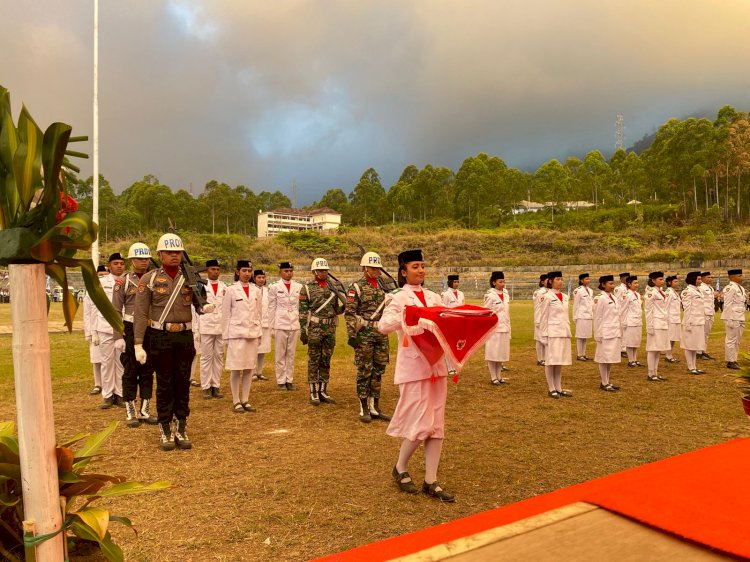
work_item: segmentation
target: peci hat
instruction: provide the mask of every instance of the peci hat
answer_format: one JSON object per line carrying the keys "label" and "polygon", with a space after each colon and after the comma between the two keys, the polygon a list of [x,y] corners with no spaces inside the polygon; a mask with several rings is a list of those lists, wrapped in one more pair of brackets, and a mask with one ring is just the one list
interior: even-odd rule
{"label": "peci hat", "polygon": [[699,271],[692,271],[687,274],[685,278],[686,283],[691,285],[695,285],[697,278],[697,277],[701,276],[701,272]]}
{"label": "peci hat", "polygon": [[398,255],[398,264],[403,265],[416,261],[424,261],[423,255],[421,249],[413,249],[411,250],[407,250],[403,252]]}
{"label": "peci hat", "polygon": [[563,276],[562,272],[560,271],[552,271],[547,274],[547,279],[553,279],[558,277],[562,278]]}
{"label": "peci hat", "polygon": [[610,274],[608,275],[604,275],[599,277],[599,284],[603,284],[610,281],[614,281],[614,275]]}
{"label": "peci hat", "polygon": [[459,275],[457,274],[451,274],[447,276],[447,281],[449,284],[454,281],[459,281]]}
{"label": "peci hat", "polygon": [[257,269],[253,271],[253,276],[263,275],[264,276],[266,275],[265,271],[261,269]]}
{"label": "peci hat", "polygon": [[625,281],[626,283],[630,283],[633,281],[639,280],[637,275],[631,275],[627,277]]}
{"label": "peci hat", "polygon": [[492,286],[496,280],[503,279],[504,279],[504,273],[501,271],[495,271],[491,273],[490,282],[490,286]]}
{"label": "peci hat", "polygon": [[648,274],[649,279],[653,280],[655,279],[664,277],[664,273],[661,271],[655,271]]}
{"label": "peci hat", "polygon": [[205,267],[219,267],[219,263],[218,260],[214,259],[210,259],[205,262]]}
{"label": "peci hat", "polygon": [[743,273],[742,269],[731,269],[729,270],[728,271],[728,276],[739,275],[740,275]]}
{"label": "peci hat", "polygon": [[279,265],[279,269],[294,269],[294,266],[289,262],[280,262]]}
{"label": "peci hat", "polygon": [[673,275],[666,277],[665,282],[668,285],[674,280],[678,278],[678,276],[676,275]]}
{"label": "peci hat", "polygon": [[249,260],[238,260],[237,263],[236,269],[238,270],[244,268],[250,268],[251,266],[251,261]]}
{"label": "peci hat", "polygon": [[116,260],[120,260],[124,261],[124,259],[121,254],[122,253],[116,252],[109,256],[108,263],[112,263],[111,262]]}
{"label": "peci hat", "polygon": [[108,271],[106,267],[102,264],[99,264],[97,268],[97,273],[103,272],[107,272]]}
{"label": "peci hat", "polygon": [[630,272],[622,272],[624,273],[620,273],[619,276],[622,280],[623,277],[628,277],[630,276]]}
{"label": "peci hat", "polygon": [[581,281],[585,279],[590,277],[589,273],[580,273],[578,277],[579,281]]}
{"label": "peci hat", "polygon": [[698,272],[698,274],[702,277],[707,276],[711,276],[711,272],[710,271],[707,271],[703,272]]}

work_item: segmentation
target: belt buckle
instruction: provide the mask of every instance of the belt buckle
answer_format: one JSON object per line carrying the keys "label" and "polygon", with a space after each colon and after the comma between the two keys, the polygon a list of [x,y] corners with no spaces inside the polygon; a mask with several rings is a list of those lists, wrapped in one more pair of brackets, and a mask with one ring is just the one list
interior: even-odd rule
{"label": "belt buckle", "polygon": [[169,332],[179,332],[183,331],[182,328],[183,323],[169,323],[167,327]]}

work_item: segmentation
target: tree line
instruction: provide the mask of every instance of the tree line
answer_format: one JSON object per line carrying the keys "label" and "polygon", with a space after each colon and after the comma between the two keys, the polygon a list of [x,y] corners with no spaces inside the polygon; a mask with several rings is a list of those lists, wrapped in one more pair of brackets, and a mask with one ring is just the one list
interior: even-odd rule
{"label": "tree line", "polygon": [[[619,149],[608,159],[597,149],[580,158],[570,157],[563,162],[553,159],[531,172],[510,167],[499,157],[482,153],[466,158],[458,170],[428,164],[420,169],[411,163],[404,169],[397,182],[386,191],[375,168],[368,168],[348,194],[340,187],[331,188],[310,207],[328,207],[342,212],[342,224],[363,226],[399,222],[409,222],[448,219],[468,227],[494,227],[512,219],[512,211],[523,200],[551,203],[553,209],[568,201],[588,201],[600,207],[620,206],[634,200],[644,203],[672,204],[686,218],[698,210],[718,220],[735,222],[750,219],[750,183],[743,179],[750,169],[750,120],[747,113],[724,105],[713,121],[706,118],[670,119],[658,129],[650,146],[640,153]],[[207,183],[203,192],[195,198],[183,188],[176,192],[149,174],[116,196],[104,177],[100,182],[100,233],[106,239],[166,228],[168,216],[178,229],[206,233],[230,232],[256,235],[257,211],[292,206],[289,198],[280,191],[255,193],[243,185],[232,187],[214,180]],[[71,181],[69,188],[83,210],[91,208],[91,178]]]}

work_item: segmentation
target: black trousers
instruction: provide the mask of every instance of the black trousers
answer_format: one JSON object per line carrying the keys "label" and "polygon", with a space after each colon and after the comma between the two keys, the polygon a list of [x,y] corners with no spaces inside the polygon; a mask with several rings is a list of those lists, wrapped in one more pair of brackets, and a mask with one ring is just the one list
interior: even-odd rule
{"label": "black trousers", "polygon": [[149,355],[156,374],[156,399],[158,422],[165,424],[171,422],[174,417],[180,420],[185,420],[189,416],[190,373],[192,362],[196,352],[194,347],[192,331],[174,332],[169,332],[147,328],[146,336],[149,342]]}
{"label": "black trousers", "polygon": [[[133,324],[126,321],[124,324],[124,337],[126,344],[126,348],[120,357],[124,370],[122,379],[123,397],[124,401],[134,401],[139,393],[141,399],[151,399],[153,394],[153,368],[151,364],[151,358],[149,357],[145,365],[141,365],[135,358]],[[148,331],[144,338],[143,348],[149,353],[148,342]]]}

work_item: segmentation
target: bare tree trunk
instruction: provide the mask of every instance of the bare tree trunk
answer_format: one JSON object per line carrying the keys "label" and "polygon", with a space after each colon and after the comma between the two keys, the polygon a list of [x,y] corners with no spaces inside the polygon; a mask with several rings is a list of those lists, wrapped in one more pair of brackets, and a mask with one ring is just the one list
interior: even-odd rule
{"label": "bare tree trunk", "polygon": [[737,216],[738,220],[741,219],[741,207],[740,203],[741,195],[741,171],[738,167],[737,174],[737,200],[736,204]]}
{"label": "bare tree trunk", "polygon": [[697,191],[697,189],[695,177],[693,177],[693,182],[694,202],[694,209],[697,213],[698,208]]}
{"label": "bare tree trunk", "polygon": [[[20,464],[22,480],[24,514],[26,521],[33,521],[37,536],[57,531],[62,525],[57,467],[50,367],[50,356],[45,287],[45,270],[43,264],[10,264],[11,311],[13,330],[12,340]],[[36,546],[36,561],[41,562],[58,562],[63,560],[63,532]]]}

